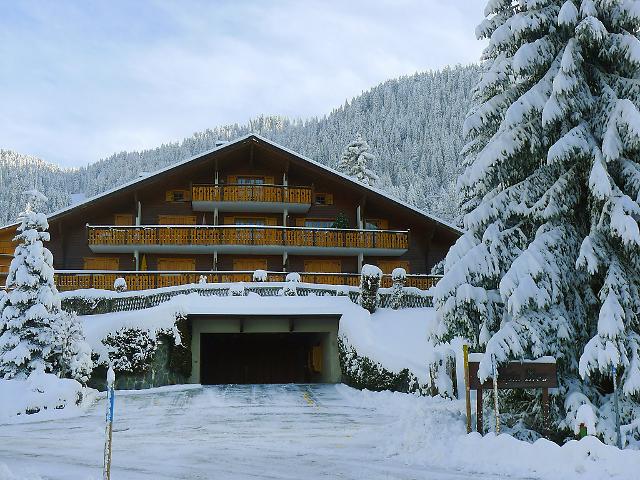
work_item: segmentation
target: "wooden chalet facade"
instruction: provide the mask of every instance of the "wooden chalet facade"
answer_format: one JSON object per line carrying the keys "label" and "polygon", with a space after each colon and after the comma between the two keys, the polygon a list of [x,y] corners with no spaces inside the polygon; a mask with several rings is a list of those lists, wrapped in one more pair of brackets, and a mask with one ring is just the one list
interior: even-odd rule
{"label": "wooden chalet facade", "polygon": [[[298,272],[306,282],[357,285],[361,266],[365,263],[376,264],[388,275],[397,266],[404,267],[410,275],[406,285],[427,288],[435,281],[428,274],[434,264],[442,260],[461,232],[455,227],[430,216],[259,136],[249,135],[53,214],[49,216],[51,241],[47,247],[53,252],[57,286],[61,290],[88,288],[112,289],[116,277],[124,277],[130,290],[164,287],[198,282],[203,274],[209,282],[251,281],[253,270],[267,270],[269,280],[282,281],[287,272]],[[15,246],[12,242],[16,224],[0,229],[0,285],[4,285],[7,271]],[[388,276],[382,282],[390,284]]]}

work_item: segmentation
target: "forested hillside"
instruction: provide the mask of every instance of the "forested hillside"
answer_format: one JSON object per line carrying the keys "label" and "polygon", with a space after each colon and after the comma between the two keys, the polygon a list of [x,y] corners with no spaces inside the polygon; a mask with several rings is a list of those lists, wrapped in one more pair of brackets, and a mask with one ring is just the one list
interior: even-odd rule
{"label": "forested hillside", "polygon": [[250,132],[257,133],[325,164],[335,166],[344,147],[359,133],[367,140],[376,159],[372,168],[380,178],[380,187],[418,207],[450,220],[457,216],[454,185],[459,169],[459,153],[462,146],[462,124],[470,105],[471,90],[479,79],[479,66],[467,66],[422,73],[387,81],[362,94],[323,117],[297,120],[274,116],[265,116],[250,121],[244,125],[229,125],[198,132],[180,142],[169,143],[150,150],[118,153],[80,169],[64,170],[36,158],[7,151],[0,152],[0,223],[4,224],[14,220],[22,205],[20,193],[35,184],[49,197],[48,211],[53,211],[69,204],[71,193],[82,193],[91,196],[121,184],[145,172],[150,172],[212,148],[218,140],[230,140]]}

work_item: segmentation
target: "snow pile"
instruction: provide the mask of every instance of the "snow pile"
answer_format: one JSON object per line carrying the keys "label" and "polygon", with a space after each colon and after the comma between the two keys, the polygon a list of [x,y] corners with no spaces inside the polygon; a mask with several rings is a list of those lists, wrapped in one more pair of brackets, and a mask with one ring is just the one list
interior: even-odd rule
{"label": "snow pile", "polygon": [[35,474],[31,475],[21,473],[19,476],[11,471],[4,463],[0,463],[0,480],[42,480],[41,476]]}
{"label": "snow pile", "polygon": [[126,328],[139,329],[148,333],[152,340],[156,339],[157,332],[175,329],[174,325],[176,318],[199,313],[241,315],[259,314],[300,315],[326,314],[340,316],[339,335],[361,355],[381,364],[387,369],[395,373],[407,368],[422,381],[428,378],[427,363],[432,359],[433,350],[427,338],[435,326],[435,314],[433,308],[417,308],[394,310],[383,308],[372,314],[350,301],[347,296],[288,296],[262,297],[250,292],[247,296],[206,297],[193,293],[188,295],[179,295],[158,306],[143,310],[118,312],[80,317],[84,325],[84,330],[87,340],[94,352],[100,354],[100,361],[106,360],[107,351],[102,341],[109,335]]}
{"label": "snow pile", "polygon": [[87,396],[87,394],[93,394],[93,390],[84,388],[77,380],[57,378],[57,376],[39,371],[34,371],[25,379],[0,380],[0,421],[20,415],[39,413],[46,411],[76,409]]}

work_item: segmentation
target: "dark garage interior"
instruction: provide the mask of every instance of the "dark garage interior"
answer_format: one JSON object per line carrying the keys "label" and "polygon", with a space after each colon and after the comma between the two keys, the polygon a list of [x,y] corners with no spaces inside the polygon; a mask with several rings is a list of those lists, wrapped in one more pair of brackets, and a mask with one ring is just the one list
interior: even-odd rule
{"label": "dark garage interior", "polygon": [[285,383],[314,383],[320,381],[322,369],[322,340],[326,333],[303,333],[293,332],[289,333],[201,333],[201,365],[201,384],[262,384]]}

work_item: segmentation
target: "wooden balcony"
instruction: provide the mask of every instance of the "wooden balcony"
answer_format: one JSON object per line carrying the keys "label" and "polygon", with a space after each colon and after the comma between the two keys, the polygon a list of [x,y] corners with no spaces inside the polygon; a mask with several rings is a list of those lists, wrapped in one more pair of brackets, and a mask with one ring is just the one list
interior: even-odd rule
{"label": "wooden balcony", "polygon": [[195,211],[212,211],[216,210],[231,212],[265,212],[278,213],[286,210],[291,213],[304,213],[308,211],[311,205],[313,196],[311,187],[301,186],[271,185],[228,184],[220,185],[212,184],[210,185],[193,185],[192,190],[192,206]]}
{"label": "wooden balcony", "polygon": [[130,253],[136,251],[144,253],[210,254],[215,251],[219,253],[280,254],[330,255],[334,256],[359,254],[382,256],[399,256],[407,251],[409,243],[409,231],[362,230],[296,227],[227,225],[217,226],[170,226],[150,225],[146,226],[87,226],[88,243],[91,250],[97,253]]}
{"label": "wooden balcony", "polygon": [[[142,290],[177,286],[198,283],[203,275],[209,283],[252,282],[254,272],[248,271],[203,272],[145,271],[123,271],[119,272],[78,270],[79,271],[56,271],[55,280],[58,290],[64,291],[90,288],[112,290],[116,278],[123,277],[127,283],[128,290]],[[360,275],[356,273],[312,273],[305,272],[300,273],[302,282],[315,284],[359,286],[360,280]],[[408,275],[405,286],[419,288],[425,290],[436,284],[439,276],[423,275]],[[286,272],[268,272],[267,282],[285,282]],[[390,287],[392,282],[390,275],[384,275],[381,283],[382,287]]]}

